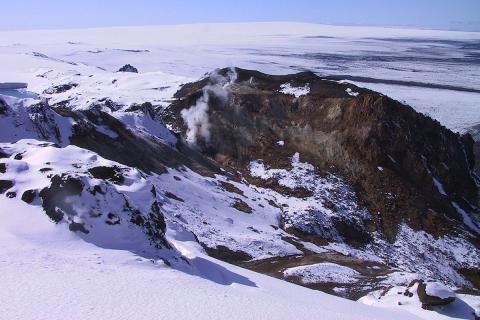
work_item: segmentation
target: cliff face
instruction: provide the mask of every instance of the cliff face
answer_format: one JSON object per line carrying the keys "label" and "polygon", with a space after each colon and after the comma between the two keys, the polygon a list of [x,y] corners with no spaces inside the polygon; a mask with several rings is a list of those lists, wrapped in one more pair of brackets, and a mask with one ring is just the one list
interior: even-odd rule
{"label": "cliff face", "polygon": [[[250,174],[249,163],[260,158],[270,168],[289,168],[289,159],[296,151],[301,155],[301,159],[313,165],[320,175],[330,172],[345,178],[355,191],[360,205],[372,213],[358,232],[352,232],[353,226],[338,226],[342,236],[364,244],[369,242],[369,233],[380,231],[391,243],[395,240],[400,224],[405,223],[415,230],[422,230],[436,237],[447,234],[466,233],[476,243],[478,229],[474,223],[478,218],[478,191],[473,172],[474,167],[473,144],[470,136],[459,136],[428,117],[418,113],[411,108],[378,93],[343,83],[322,79],[311,73],[281,76],[272,76],[249,70],[235,69],[235,73],[224,68],[214,77],[210,76],[198,82],[185,85],[177,94],[177,98],[163,118],[172,123],[184,136],[191,135],[192,129],[182,112],[208,96],[208,136],[203,135],[197,130],[194,142],[201,151],[220,162],[244,173],[250,182],[265,185]],[[226,91],[219,95],[218,86]],[[195,126],[206,126],[199,121]]]}

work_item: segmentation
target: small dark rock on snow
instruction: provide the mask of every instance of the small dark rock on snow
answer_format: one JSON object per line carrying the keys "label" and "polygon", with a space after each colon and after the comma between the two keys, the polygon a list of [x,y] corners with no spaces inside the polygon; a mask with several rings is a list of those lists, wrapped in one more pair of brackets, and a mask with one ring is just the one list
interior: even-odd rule
{"label": "small dark rock on snow", "polygon": [[7,180],[0,180],[0,194],[2,194],[9,189],[14,185],[13,181]]}
{"label": "small dark rock on snow", "polygon": [[30,202],[31,204],[37,195],[37,191],[35,190],[28,190],[23,193],[21,198],[22,200],[23,201],[30,204]]}
{"label": "small dark rock on snow", "polygon": [[253,212],[253,209],[246,203],[242,200],[237,198],[236,197],[236,201],[233,206],[236,209],[245,213],[250,214]]}
{"label": "small dark rock on snow", "polygon": [[181,198],[172,193],[167,191],[166,193],[165,191],[165,196],[169,198],[177,201],[183,202],[185,201]]}
{"label": "small dark rock on snow", "polygon": [[138,70],[136,68],[129,64],[127,64],[125,65],[118,70],[118,72],[125,72],[138,73]]}
{"label": "small dark rock on snow", "polygon": [[124,182],[124,178],[119,167],[114,166],[112,167],[100,166],[98,167],[90,168],[88,171],[94,178],[104,180],[108,180],[116,184],[120,184]]}

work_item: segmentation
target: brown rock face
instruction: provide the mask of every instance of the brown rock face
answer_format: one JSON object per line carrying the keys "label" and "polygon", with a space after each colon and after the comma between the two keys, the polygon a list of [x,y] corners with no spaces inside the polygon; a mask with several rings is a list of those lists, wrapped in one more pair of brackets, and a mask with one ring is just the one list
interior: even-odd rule
{"label": "brown rock face", "polygon": [[[415,230],[424,230],[435,236],[466,231],[474,237],[474,231],[464,224],[459,209],[472,216],[478,216],[478,189],[473,176],[474,163],[473,144],[470,136],[460,136],[440,125],[437,121],[418,113],[412,108],[378,93],[353,86],[320,78],[314,74],[307,72],[294,75],[274,76],[237,68],[234,77],[231,70],[224,69],[198,82],[185,85],[175,96],[179,99],[171,105],[164,119],[175,127],[183,136],[188,138],[189,125],[182,115],[182,110],[187,109],[201,101],[208,101],[208,135],[198,133],[195,137],[195,143],[198,149],[223,165],[232,167],[248,176],[248,163],[259,158],[272,168],[289,167],[289,156],[298,151],[303,160],[312,164],[321,172],[334,172],[346,178],[354,188],[361,203],[373,214],[369,229],[381,231],[389,241],[394,241],[400,223],[406,223]],[[297,96],[280,92],[288,83],[291,88],[307,88],[307,94]],[[344,226],[346,237],[360,238],[363,232]],[[284,147],[278,148],[277,141],[284,141]],[[224,90],[220,95],[217,88]],[[252,177],[249,182],[256,183]]]}

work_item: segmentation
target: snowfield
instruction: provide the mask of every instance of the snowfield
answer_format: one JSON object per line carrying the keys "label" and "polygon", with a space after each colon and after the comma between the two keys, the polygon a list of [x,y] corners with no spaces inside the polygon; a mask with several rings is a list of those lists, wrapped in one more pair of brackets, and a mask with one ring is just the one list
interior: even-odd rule
{"label": "snowfield", "polygon": [[38,208],[0,196],[0,218],[2,222],[0,226],[0,281],[2,285],[0,292],[1,319],[36,319],[40,320],[71,319],[193,319],[290,319],[300,317],[306,319],[316,319],[320,316],[327,319],[416,319],[413,315],[371,307],[311,290],[223,263],[204,255],[193,241],[173,240],[193,264],[194,271],[170,268],[160,261],[148,259],[126,250],[105,249],[83,241],[64,226],[52,224]]}

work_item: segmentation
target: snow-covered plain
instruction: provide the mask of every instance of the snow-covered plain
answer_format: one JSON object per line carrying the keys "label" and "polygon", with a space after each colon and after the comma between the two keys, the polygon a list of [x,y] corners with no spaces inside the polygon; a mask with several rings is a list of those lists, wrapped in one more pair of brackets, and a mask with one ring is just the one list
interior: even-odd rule
{"label": "snow-covered plain", "polygon": [[[82,30],[0,32],[0,82],[27,82],[34,90],[44,79],[36,77],[41,67],[46,77],[57,70],[70,70],[74,74],[83,68],[85,74],[98,72],[100,78],[128,63],[138,68],[141,73],[160,72],[195,79],[215,68],[233,66],[255,69],[270,73],[287,73],[310,70],[322,75],[346,75],[407,82],[414,81],[422,84],[447,85],[475,91],[471,92],[442,89],[427,89],[418,85],[408,85],[359,82],[359,85],[382,91],[430,115],[452,129],[462,131],[480,121],[480,113],[477,106],[480,102],[480,65],[477,60],[480,50],[480,33],[361,27],[347,27],[297,23],[246,23],[242,24],[210,24],[92,29]],[[146,86],[142,86],[144,95],[159,93]],[[153,80],[148,73],[143,79]]]}

